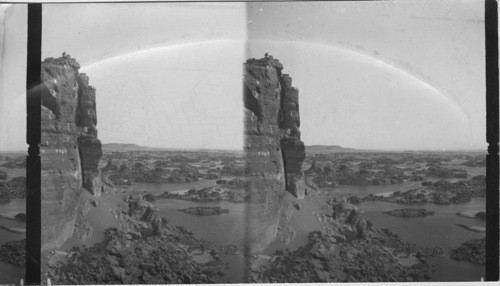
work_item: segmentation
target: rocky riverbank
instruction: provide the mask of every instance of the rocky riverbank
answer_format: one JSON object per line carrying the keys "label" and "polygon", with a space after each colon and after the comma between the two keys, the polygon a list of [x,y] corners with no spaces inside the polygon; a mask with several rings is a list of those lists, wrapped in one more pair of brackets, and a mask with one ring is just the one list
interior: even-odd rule
{"label": "rocky riverbank", "polygon": [[483,265],[485,264],[486,246],[486,241],[485,237],[480,239],[476,239],[470,240],[464,243],[457,248],[452,250],[450,253],[450,258],[459,261],[465,261],[477,264]]}
{"label": "rocky riverbank", "polygon": [[390,211],[384,212],[383,213],[394,216],[398,217],[411,218],[424,217],[433,215],[436,213],[433,211],[428,211],[424,209],[398,209]]}
{"label": "rocky riverbank", "polygon": [[237,248],[233,245],[217,246],[198,238],[191,232],[183,227],[170,225],[165,218],[159,218],[159,212],[151,203],[146,201],[139,195],[134,195],[125,199],[126,207],[122,208],[118,217],[120,223],[118,228],[110,228],[105,231],[105,240],[90,247],[73,248],[69,251],[48,251],[43,254],[44,273],[56,284],[111,284],[200,283],[215,283],[215,277],[222,274],[223,264],[219,256],[238,252]]}
{"label": "rocky riverbank", "polygon": [[308,234],[308,243],[294,251],[277,251],[272,256],[261,255],[253,256],[251,262],[251,281],[259,283],[330,282],[403,281],[407,282],[428,280],[431,268],[426,251],[406,242],[390,231],[373,227],[370,222],[365,220],[355,206],[345,201],[331,201],[332,212],[321,216],[324,226],[323,231],[316,231]]}

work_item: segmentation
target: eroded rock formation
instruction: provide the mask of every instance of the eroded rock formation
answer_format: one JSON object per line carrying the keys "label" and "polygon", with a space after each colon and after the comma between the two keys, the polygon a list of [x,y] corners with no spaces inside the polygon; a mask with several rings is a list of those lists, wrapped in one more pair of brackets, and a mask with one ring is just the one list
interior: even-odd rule
{"label": "eroded rock formation", "polygon": [[80,67],[76,60],[64,54],[59,59],[48,58],[41,64],[41,79],[43,83],[33,92],[39,92],[42,101],[41,112],[41,142],[40,146],[42,174],[41,188],[42,192],[42,249],[49,249],[60,245],[73,233],[77,205],[83,186],[94,195],[99,196],[101,191],[100,175],[98,165],[102,153],[100,140],[97,139],[95,97],[95,89],[88,85],[88,77],[78,72]]}
{"label": "eroded rock formation", "polygon": [[248,192],[250,198],[248,208],[248,245],[251,252],[263,250],[273,241],[276,235],[283,198],[286,190],[301,199],[304,195],[302,164],[305,157],[304,143],[300,140],[298,98],[298,90],[291,85],[291,78],[287,75],[282,73],[283,68],[282,64],[271,56],[267,56],[262,59],[248,59],[244,65],[244,95],[245,117],[245,151],[246,173],[249,184]]}

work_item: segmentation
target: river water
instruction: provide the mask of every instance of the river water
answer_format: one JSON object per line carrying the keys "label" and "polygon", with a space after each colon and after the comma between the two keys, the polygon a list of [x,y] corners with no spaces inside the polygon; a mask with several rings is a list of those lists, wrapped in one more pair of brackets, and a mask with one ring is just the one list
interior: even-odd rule
{"label": "river water", "polygon": [[[382,202],[365,202],[358,206],[363,211],[366,218],[379,228],[386,228],[400,235],[403,239],[422,247],[434,247],[439,245],[445,248],[456,248],[467,240],[484,237],[486,233],[476,233],[458,226],[455,224],[463,224],[472,226],[485,227],[485,223],[474,219],[456,216],[456,212],[476,212],[485,210],[485,198],[476,198],[465,204],[444,206],[428,204],[413,206]],[[162,199],[155,203],[160,209],[161,213],[171,224],[183,226],[192,231],[199,237],[219,245],[232,243],[241,246],[245,244],[245,204],[225,202],[195,202],[172,199]],[[484,275],[484,267],[464,262],[457,262],[447,258],[432,258],[436,269],[431,275],[431,281],[479,281]],[[403,191],[420,186],[419,182],[406,182],[402,184],[369,186],[338,186],[330,191],[331,195],[337,196],[353,194],[361,197],[371,194],[387,194],[399,190]],[[315,221],[315,215],[302,215],[316,213],[322,208],[304,204],[304,208],[299,212],[294,212],[293,226],[297,233],[296,241],[292,242],[289,248],[294,249],[306,242],[307,232],[321,228],[321,224]],[[192,188],[207,187],[216,183],[212,180],[181,184],[150,184],[146,183],[136,184],[131,191],[156,193],[171,192],[182,192]],[[225,276],[216,282],[244,282],[244,272],[245,258],[241,255],[226,256],[230,266],[225,272]],[[422,218],[401,218],[388,215],[382,212],[401,208],[423,208],[435,212],[435,215]],[[218,206],[225,209],[229,209],[229,213],[212,216],[196,216],[181,212],[178,210],[196,206]]]}
{"label": "river water", "polygon": [[[0,262],[0,284],[7,283],[14,283],[18,284],[20,281],[20,279],[24,279],[25,273],[25,267],[13,265],[11,264]],[[0,205],[0,213],[11,216],[26,211],[26,199],[16,199],[7,204]],[[25,238],[26,234],[20,234],[11,232],[4,229],[0,227],[0,246],[10,241],[20,240]],[[25,229],[26,225],[24,222],[20,222],[16,220],[8,219],[4,218],[0,218],[0,225],[10,228],[13,227]]]}

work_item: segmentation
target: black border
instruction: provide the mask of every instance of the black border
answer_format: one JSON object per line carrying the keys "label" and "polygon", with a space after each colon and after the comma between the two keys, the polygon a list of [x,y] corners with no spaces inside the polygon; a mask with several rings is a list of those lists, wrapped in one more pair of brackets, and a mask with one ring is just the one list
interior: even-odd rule
{"label": "black border", "polygon": [[26,284],[31,285],[40,285],[41,253],[41,173],[40,154],[39,144],[41,140],[41,128],[40,124],[41,118],[41,104],[40,89],[41,79],[40,75],[41,65],[42,13],[42,4],[38,3],[36,4],[28,4],[27,47],[27,62],[26,83],[27,105],[27,143],[29,144],[28,153],[26,164],[26,181],[27,187],[26,210],[27,217],[26,230]]}
{"label": "black border", "polygon": [[[9,2],[13,4],[27,4],[28,8],[27,51],[27,80],[26,84],[27,98],[27,141],[29,145],[26,166],[27,189],[26,210],[28,218],[26,228],[26,284],[39,285],[41,276],[41,187],[40,183],[41,177],[40,152],[39,148],[40,138],[41,103],[39,94],[41,59],[42,23],[42,3],[16,2]],[[486,139],[488,146],[486,173],[486,210],[487,214],[486,241],[486,281],[498,281],[500,269],[499,255],[499,144],[499,81],[498,58],[498,6],[496,0],[485,0],[485,34],[486,108]],[[93,1],[87,2],[43,2],[43,4],[120,3],[150,3],[207,2],[200,0],[193,1],[146,1],[102,2]],[[213,2],[243,2],[241,1],[209,1]],[[242,1],[246,2],[264,2],[262,1]],[[276,2],[290,2],[288,1],[272,1]]]}
{"label": "black border", "polygon": [[499,149],[498,145],[499,139],[499,116],[498,112],[499,102],[499,81],[498,58],[498,9],[496,0],[485,0],[485,36],[486,100],[486,140],[488,144],[488,154],[486,157],[486,210],[487,214],[486,235],[486,281],[499,281],[499,174]]}

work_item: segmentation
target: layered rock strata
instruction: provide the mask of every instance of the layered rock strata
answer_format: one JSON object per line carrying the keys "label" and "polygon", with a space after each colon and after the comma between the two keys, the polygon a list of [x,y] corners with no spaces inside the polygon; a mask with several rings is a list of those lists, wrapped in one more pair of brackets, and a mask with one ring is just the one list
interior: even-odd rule
{"label": "layered rock strata", "polygon": [[81,192],[82,186],[95,195],[100,195],[101,187],[99,176],[98,163],[102,153],[100,140],[97,139],[95,99],[95,88],[88,86],[88,77],[78,72],[80,65],[68,55],[58,58],[48,58],[41,64],[41,79],[43,83],[37,90],[41,97],[41,142],[40,146],[42,174],[41,188],[42,192],[42,249],[48,249],[60,246],[72,234],[75,221],[75,213]]}
{"label": "layered rock strata", "polygon": [[248,221],[247,242],[250,252],[262,251],[275,239],[279,220],[279,215],[286,190],[295,196],[300,198],[304,197],[304,188],[302,168],[302,164],[305,157],[304,143],[300,140],[298,102],[298,90],[291,85],[291,78],[287,75],[282,73],[283,68],[282,64],[271,56],[267,56],[262,59],[248,59],[244,65],[244,95],[245,117],[245,171],[248,181],[248,194],[249,200],[247,217]]}

